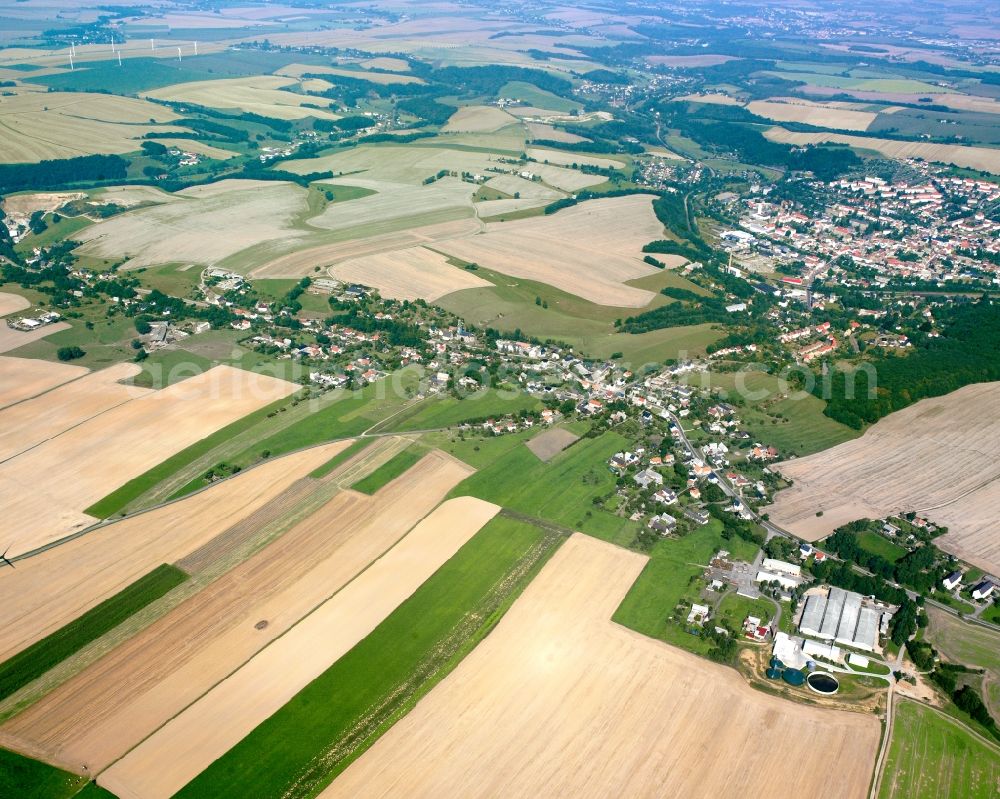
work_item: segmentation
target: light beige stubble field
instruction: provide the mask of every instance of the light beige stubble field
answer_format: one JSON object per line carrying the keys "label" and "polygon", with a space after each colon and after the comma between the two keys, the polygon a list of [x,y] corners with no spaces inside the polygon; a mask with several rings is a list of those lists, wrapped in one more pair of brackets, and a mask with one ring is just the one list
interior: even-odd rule
{"label": "light beige stubble field", "polygon": [[847,522],[864,517],[873,518],[912,510],[949,527],[949,532],[936,543],[990,571],[1000,571],[1000,537],[996,533],[995,521],[1000,511],[1000,461],[995,457],[1000,444],[1000,382],[969,385],[942,397],[926,399],[880,420],[860,437],[814,455],[777,464],[777,471],[794,481],[792,487],[779,491],[768,510],[772,521],[809,540],[817,540]]}
{"label": "light beige stubble field", "polygon": [[325,799],[336,797],[527,797],[550,796],[599,797],[811,796],[820,799],[860,799],[866,795],[879,741],[879,723],[874,717],[807,707],[752,691],[736,672],[615,625],[609,619],[647,560],[642,556],[577,533],[557,552],[492,633],[461,665],[320,795]]}

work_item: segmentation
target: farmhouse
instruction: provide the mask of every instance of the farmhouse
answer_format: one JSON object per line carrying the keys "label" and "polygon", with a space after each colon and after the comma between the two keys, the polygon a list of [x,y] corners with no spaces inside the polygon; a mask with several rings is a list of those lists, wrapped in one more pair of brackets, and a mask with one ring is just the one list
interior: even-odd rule
{"label": "farmhouse", "polygon": [[660,486],[663,482],[663,476],[657,472],[650,469],[645,469],[635,475],[634,480],[640,487],[644,489],[648,488],[652,485]]}
{"label": "farmhouse", "polygon": [[651,518],[647,526],[662,535],[666,535],[673,532],[676,528],[676,519],[672,516],[666,513],[662,513]]}
{"label": "farmhouse", "polygon": [[702,509],[692,508],[688,507],[684,512],[685,517],[693,521],[699,525],[704,525],[708,523],[710,516],[708,512]]}
{"label": "farmhouse", "polygon": [[961,585],[962,573],[959,571],[954,571],[942,580],[943,585],[946,590],[951,591]]}
{"label": "farmhouse", "polygon": [[972,597],[976,600],[980,600],[985,599],[991,596],[996,588],[996,585],[989,579],[984,579],[972,588]]}

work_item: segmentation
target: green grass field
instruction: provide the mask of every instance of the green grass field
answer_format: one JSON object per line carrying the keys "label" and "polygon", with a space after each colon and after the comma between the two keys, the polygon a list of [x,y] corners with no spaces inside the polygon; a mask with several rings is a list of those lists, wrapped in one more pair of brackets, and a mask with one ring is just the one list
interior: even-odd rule
{"label": "green grass field", "polygon": [[[663,329],[641,334],[624,334],[615,331],[614,321],[671,302],[666,296],[659,295],[644,309],[610,307],[596,304],[546,284],[505,275],[480,266],[473,274],[491,282],[494,286],[458,291],[443,297],[436,303],[471,323],[506,331],[520,330],[541,339],[552,339],[570,344],[579,352],[603,359],[621,351],[624,359],[636,365],[679,357],[686,353],[692,356],[704,354],[707,346],[721,336],[721,332],[707,324]],[[668,286],[703,293],[700,287],[670,270],[663,270],[655,274],[628,283],[655,293]],[[535,303],[536,296],[548,304],[547,309]]]}
{"label": "green grass field", "polygon": [[905,699],[898,700],[892,738],[885,766],[879,795],[880,799],[995,799],[1000,785],[1000,748],[987,745],[955,722],[935,710]]}
{"label": "green grass field", "polygon": [[514,510],[619,543],[628,543],[634,534],[628,521],[594,506],[593,498],[607,495],[615,490],[615,477],[606,464],[607,458],[628,445],[628,441],[617,433],[607,432],[599,437],[582,439],[547,462],[542,462],[522,444],[527,437],[506,436],[478,441],[477,463],[471,463],[480,470],[455,487],[449,496],[472,495]]}
{"label": "green grass field", "polygon": [[324,464],[313,471],[309,476],[314,479],[319,479],[329,474],[336,468],[368,447],[375,439],[359,439],[340,452]]}
{"label": "green grass field", "polygon": [[65,626],[23,650],[0,665],[0,699],[8,697],[116,626],[187,579],[187,574],[174,566],[163,564]]}
{"label": "green grass field", "polygon": [[714,372],[693,375],[687,380],[691,384],[718,390],[721,395],[737,406],[737,415],[743,420],[745,428],[764,443],[776,446],[784,456],[795,454],[801,456],[820,451],[857,437],[860,433],[824,415],[825,403],[816,396],[793,394],[780,377],[756,370],[734,372]]}
{"label": "green grass field", "polygon": [[774,603],[768,599],[764,598],[751,599],[731,592],[725,596],[718,607],[718,619],[726,622],[737,631],[741,627],[745,619],[751,615],[761,619],[765,625],[775,616]]}
{"label": "green grass field", "polygon": [[413,449],[407,449],[400,452],[370,474],[351,486],[354,490],[370,495],[374,494],[381,488],[413,467],[422,458],[422,453]]}
{"label": "green grass field", "polygon": [[[985,669],[988,673],[988,682],[995,688],[1000,685],[1000,632],[964,621],[942,610],[929,606],[927,611],[931,622],[925,632],[924,639],[934,646],[946,659],[972,667]],[[1000,717],[1000,690],[988,691],[984,699],[995,717]]]}
{"label": "green grass field", "polygon": [[506,390],[489,389],[459,399],[449,396],[434,399],[416,406],[413,414],[401,415],[400,421],[393,423],[390,429],[395,431],[428,430],[456,426],[471,420],[499,417],[510,414],[516,414],[523,410],[540,410],[543,404],[537,399],[517,389]]}
{"label": "green grass field", "polygon": [[286,400],[279,400],[246,416],[174,455],[152,469],[126,483],[84,511],[89,515],[99,518],[107,518],[124,509],[127,505],[201,455],[210,451],[219,444],[265,420],[268,414],[285,405]]}
{"label": "green grass field", "polygon": [[550,92],[541,89],[530,83],[519,81],[512,81],[504,85],[498,93],[498,97],[515,98],[531,106],[559,112],[568,112],[572,110],[581,108],[580,104],[575,101],[560,97]]}
{"label": "green grass field", "polygon": [[139,278],[144,287],[155,288],[166,294],[182,298],[188,297],[191,291],[199,284],[201,269],[196,266],[178,263],[135,270],[135,276]]}
{"label": "green grass field", "polygon": [[860,548],[870,553],[881,557],[890,562],[894,563],[907,554],[908,550],[894,543],[883,536],[871,531],[865,531],[858,535],[858,541]]}
{"label": "green grass field", "polygon": [[277,712],[180,791],[177,799],[218,799],[273,796],[296,797],[313,796],[343,770],[448,673],[491,630],[563,538],[501,515],[490,522],[386,619],[376,629]]}
{"label": "green grass field", "polygon": [[[643,634],[700,654],[705,654],[713,646],[709,640],[688,633],[684,627],[685,618],[675,618],[675,608],[682,602],[690,603],[698,601],[702,583],[702,574],[714,553],[720,549],[728,549],[734,559],[752,561],[758,550],[754,545],[735,537],[727,540],[722,537],[723,525],[718,519],[712,519],[709,523],[698,528],[683,538],[661,540],[654,545],[649,554],[649,561],[613,616],[614,621]],[[775,611],[771,605],[769,616]]]}
{"label": "green grass field", "polygon": [[87,778],[78,776],[61,770],[44,763],[5,749],[0,749],[0,796],[12,799],[68,799],[78,794],[87,782]]}

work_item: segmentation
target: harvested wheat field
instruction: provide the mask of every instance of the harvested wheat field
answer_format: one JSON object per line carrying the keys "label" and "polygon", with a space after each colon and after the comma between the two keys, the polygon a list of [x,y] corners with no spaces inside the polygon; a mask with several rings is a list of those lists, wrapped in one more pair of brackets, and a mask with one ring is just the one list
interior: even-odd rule
{"label": "harvested wheat field", "polygon": [[307,248],[273,259],[249,273],[254,278],[301,277],[313,273],[315,266],[325,267],[352,259],[430,244],[443,240],[470,235],[480,230],[480,224],[476,219],[467,218],[453,221],[415,227],[383,234]]}
{"label": "harvested wheat field", "polygon": [[539,199],[552,201],[563,198],[564,194],[547,187],[540,183],[517,176],[511,175],[499,175],[489,179],[484,185],[495,190],[511,196],[519,195],[518,199]]}
{"label": "harvested wheat field", "polygon": [[331,101],[321,97],[295,93],[286,89],[297,85],[298,81],[290,77],[261,75],[257,76],[199,81],[177,84],[145,92],[146,97],[173,102],[188,103],[223,109],[237,109],[280,119],[295,120],[310,117],[331,120],[340,119],[339,115],[315,108],[303,107],[305,103],[322,106],[329,106]]}
{"label": "harvested wheat field", "polygon": [[[135,376],[142,370],[136,363],[123,363],[90,374],[84,369],[58,364],[53,364],[69,371],[57,373],[72,381],[50,388],[40,395],[27,398],[10,407],[0,410],[0,463],[63,433],[70,428],[94,418],[114,408],[151,392],[147,389],[125,385],[119,382]],[[19,359],[0,358],[0,371],[4,362]],[[20,361],[24,364],[37,363],[32,361]],[[0,384],[6,382],[0,376]]]}
{"label": "harvested wheat field", "polygon": [[509,114],[501,109],[494,106],[467,106],[458,109],[443,128],[441,132],[493,132],[516,122],[517,120]]}
{"label": "harvested wheat field", "polygon": [[76,157],[91,154],[115,154],[138,150],[141,138],[148,132],[178,132],[186,129],[165,124],[178,118],[176,114],[164,107],[139,99],[87,92],[51,92],[20,90],[10,96],[0,96],[0,124],[4,131],[3,146],[0,150],[0,163],[17,163]]}
{"label": "harvested wheat field", "polygon": [[537,208],[548,204],[551,201],[543,198],[523,198],[519,199],[504,199],[481,201],[474,204],[478,218],[488,221],[504,214],[531,208]]}
{"label": "harvested wheat field", "polygon": [[564,428],[553,428],[535,436],[526,442],[526,446],[542,461],[548,461],[579,439],[579,436]]}
{"label": "harvested wheat field", "polygon": [[591,200],[549,216],[487,224],[485,234],[441,242],[435,248],[448,254],[506,274],[545,283],[599,304],[621,307],[643,307],[656,296],[651,292],[625,285],[627,281],[655,273],[655,269],[642,261],[642,245],[662,236],[662,226],[653,214],[650,195],[633,195],[625,197]]}
{"label": "harvested wheat field", "polygon": [[40,340],[57,332],[69,329],[70,325],[64,322],[58,322],[53,324],[46,325],[31,331],[23,331],[11,329],[5,324],[0,324],[0,353],[10,352],[33,342]]}
{"label": "harvested wheat field", "polygon": [[647,56],[646,61],[652,64],[676,68],[686,68],[714,66],[737,59],[733,56],[714,54],[704,54],[706,55],[670,56]]}
{"label": "harvested wheat field", "polygon": [[345,445],[340,442],[272,460],[182,500],[96,529],[77,539],[23,561],[3,576],[0,620],[5,632],[0,644],[0,662],[60,628],[161,564],[173,562],[187,555],[276,498],[294,482],[332,458]]}
{"label": "harvested wheat field", "polygon": [[451,499],[422,520],[406,536],[324,604],[178,716],[173,719],[99,776],[99,783],[122,798],[167,799],[262,722],[370,632],[499,511],[499,507],[471,497]]}
{"label": "harvested wheat field", "polygon": [[847,144],[853,147],[874,150],[889,158],[897,159],[916,158],[1000,174],[1000,149],[960,145],[910,141],[897,141],[865,136],[855,136],[843,134],[791,132],[776,126],[766,131],[765,136],[772,141],[800,146],[808,144],[833,143]]}
{"label": "harvested wheat field", "polygon": [[291,183],[241,180],[226,180],[213,184],[181,190],[159,205],[137,209],[86,228],[74,236],[85,244],[77,252],[88,256],[111,259],[125,258],[129,268],[182,261],[204,265],[215,264],[250,247],[267,242],[279,242],[284,246],[291,246],[305,234],[294,229],[295,220],[307,210],[306,190]]}
{"label": "harvested wheat field", "polygon": [[[88,374],[88,370],[84,367],[39,360],[0,356],[0,408],[18,403]],[[0,435],[8,433],[0,423]],[[0,329],[7,326],[0,324]]]}
{"label": "harvested wheat field", "polygon": [[[614,625],[609,619],[647,561],[645,557],[577,533],[562,546],[494,630],[452,673],[323,792],[321,797],[488,797],[571,796],[575,797],[750,796],[778,795],[860,799],[866,796],[881,732],[875,717],[806,707],[752,691],[736,672]],[[828,778],[835,763],[838,779]]]}
{"label": "harvested wheat field", "polygon": [[672,98],[674,101],[683,102],[693,102],[705,104],[726,105],[743,105],[740,101],[728,95],[717,93],[710,93],[706,94],[694,94]]}
{"label": "harvested wheat field", "polygon": [[[316,158],[294,160],[283,162],[282,168],[297,174],[307,174],[319,171],[331,171],[337,174],[362,177],[367,180],[382,181],[393,184],[404,183],[419,187],[425,179],[435,175],[442,170],[461,172],[483,173],[491,166],[497,166],[497,156],[490,153],[435,147],[385,145],[381,146],[363,145],[329,155]],[[361,185],[354,180],[350,180],[353,185]]]}
{"label": "harvested wheat field", "polygon": [[[302,64],[291,64],[278,70],[275,74],[300,78],[305,74],[339,76],[357,80],[362,80],[381,85],[396,84],[425,84],[424,80],[411,75],[389,74],[378,72]],[[324,98],[317,98],[320,103]]]}
{"label": "harvested wheat field", "polygon": [[[253,411],[298,390],[293,383],[225,366],[219,366],[157,392],[142,393],[134,399],[49,438],[38,446],[0,464],[0,498],[6,510],[0,521],[0,540],[8,541],[17,555],[77,531],[97,521],[83,511],[116,488],[202,438]],[[91,390],[104,391],[91,383]]]}
{"label": "harvested wheat field", "polygon": [[566,166],[574,164],[587,165],[602,168],[611,168],[618,169],[626,166],[620,161],[604,158],[562,151],[539,148],[530,148],[527,152],[528,157],[537,161],[552,164]]}
{"label": "harvested wheat field", "polygon": [[401,300],[423,299],[433,302],[445,295],[462,289],[486,287],[492,285],[473,273],[449,264],[444,256],[423,247],[412,247],[391,252],[371,255],[346,261],[331,267],[328,271],[334,277],[343,281],[354,282],[377,288],[383,297]]}
{"label": "harvested wheat field", "polygon": [[361,60],[358,65],[366,69],[399,72],[403,72],[410,71],[410,66],[408,62],[400,58],[384,57],[377,57]]}
{"label": "harvested wheat field", "polygon": [[798,99],[784,99],[777,101],[753,101],[746,106],[747,110],[754,114],[778,122],[797,122],[817,126],[845,130],[866,131],[877,115],[873,112],[844,108],[839,108],[834,105],[814,102]]}
{"label": "harvested wheat field", "polygon": [[1000,571],[1000,538],[994,527],[1000,508],[1000,461],[994,456],[1000,445],[1000,402],[996,399],[1000,382],[970,385],[942,397],[923,400],[880,420],[860,437],[817,454],[775,465],[782,475],[795,481],[792,487],[779,492],[769,510],[770,520],[809,540],[817,540],[844,523],[863,517],[878,518],[891,513],[917,510],[933,521],[948,519],[949,533],[939,543],[991,571]]}
{"label": "harvested wheat field", "polygon": [[446,456],[433,452],[373,497],[344,490],[263,550],[175,608],[170,613],[12,720],[0,732],[7,742],[46,752],[55,762],[86,765],[91,773],[99,772],[199,698],[355,578],[392,547],[472,470]]}

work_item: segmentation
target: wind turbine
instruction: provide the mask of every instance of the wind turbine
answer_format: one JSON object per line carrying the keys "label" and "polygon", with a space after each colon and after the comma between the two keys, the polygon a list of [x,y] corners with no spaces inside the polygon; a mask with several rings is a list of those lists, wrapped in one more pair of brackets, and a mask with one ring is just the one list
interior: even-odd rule
{"label": "wind turbine", "polygon": [[6,557],[10,549],[9,545],[2,555],[0,555],[0,561],[14,569],[13,562]]}

